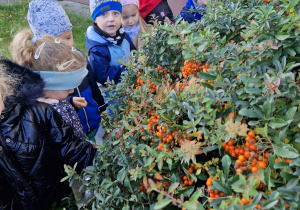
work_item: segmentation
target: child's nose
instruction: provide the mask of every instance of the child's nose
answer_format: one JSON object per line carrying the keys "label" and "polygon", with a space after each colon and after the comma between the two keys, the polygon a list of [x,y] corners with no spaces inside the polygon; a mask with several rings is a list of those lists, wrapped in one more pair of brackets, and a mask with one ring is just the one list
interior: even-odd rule
{"label": "child's nose", "polygon": [[111,21],[115,20],[114,19],[113,15],[109,15],[109,16],[108,20]]}

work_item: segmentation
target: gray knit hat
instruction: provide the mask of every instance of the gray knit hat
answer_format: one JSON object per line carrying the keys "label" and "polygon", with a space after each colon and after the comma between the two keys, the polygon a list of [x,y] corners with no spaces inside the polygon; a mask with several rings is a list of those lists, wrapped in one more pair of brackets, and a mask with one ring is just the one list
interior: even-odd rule
{"label": "gray knit hat", "polygon": [[63,33],[72,29],[72,25],[65,11],[57,1],[53,0],[35,0],[29,3],[28,15],[27,19],[34,36],[38,39],[47,34],[50,35],[57,36]]}

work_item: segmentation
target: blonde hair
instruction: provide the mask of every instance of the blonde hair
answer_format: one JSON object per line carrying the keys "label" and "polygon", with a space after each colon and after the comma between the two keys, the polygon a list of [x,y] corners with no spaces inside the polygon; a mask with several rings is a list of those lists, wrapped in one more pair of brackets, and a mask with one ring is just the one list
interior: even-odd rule
{"label": "blonde hair", "polygon": [[3,64],[1,63],[1,59],[0,62],[0,100],[2,100],[4,102],[6,98],[13,95],[15,92],[15,88],[18,83],[19,83],[19,79],[10,74],[7,73],[7,67]]}
{"label": "blonde hair", "polygon": [[51,35],[46,35],[41,38],[36,40],[34,44],[31,40],[35,37],[30,30],[25,30],[16,34],[12,42],[12,57],[14,61],[20,65],[24,65],[35,71],[69,71],[69,72],[77,70],[86,66],[87,62],[85,57],[82,52],[78,51],[74,47],[70,46],[67,42]]}

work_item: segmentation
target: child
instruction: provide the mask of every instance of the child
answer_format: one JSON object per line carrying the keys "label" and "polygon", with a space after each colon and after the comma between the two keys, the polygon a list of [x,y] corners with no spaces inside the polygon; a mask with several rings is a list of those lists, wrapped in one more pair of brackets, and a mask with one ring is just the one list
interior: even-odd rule
{"label": "child", "polygon": [[211,1],[209,0],[188,0],[185,7],[183,8],[178,16],[178,18],[181,18],[189,23],[195,22],[199,20],[200,20],[205,13],[206,5],[205,3]]}
{"label": "child", "polygon": [[117,0],[90,0],[90,6],[91,12],[94,22],[93,26],[88,27],[86,37],[86,45],[89,56],[89,60],[97,82],[105,86],[108,79],[112,81],[113,79],[116,85],[119,81],[121,76],[120,74],[126,70],[118,60],[126,60],[129,56],[131,50],[136,49],[129,37],[121,26],[121,22],[122,4]]}
{"label": "child", "polygon": [[167,0],[139,0],[140,6],[139,10],[142,18],[144,18],[147,23],[150,24],[152,23],[153,19],[153,14],[158,21],[164,22],[166,17],[168,17],[171,22],[174,20],[173,13],[169,5]]}
{"label": "child", "polygon": [[88,70],[85,68],[86,64],[86,60],[82,53],[78,51],[67,43],[67,42],[53,36],[46,35],[32,43],[31,41],[33,37],[32,33],[27,30],[18,33],[14,38],[12,43],[13,53],[12,53],[14,61],[20,65],[24,65],[39,73],[46,83],[44,90],[44,98],[39,99],[39,101],[50,104],[54,109],[62,115],[63,119],[73,127],[75,136],[85,141],[85,134],[76,111],[66,99],[69,94],[73,92],[75,88],[79,85],[88,73]]}
{"label": "child", "polygon": [[122,8],[122,24],[127,35],[128,34],[129,35],[134,45],[138,50],[142,43],[140,39],[140,32],[146,33],[144,32],[149,31],[149,29],[146,23],[139,13],[139,1],[137,0],[121,0]]}
{"label": "child", "polygon": [[74,137],[73,130],[51,106],[47,104],[37,102],[37,98],[43,96],[43,91],[44,83],[40,75],[26,68],[7,60],[0,60],[0,142],[1,154],[0,169],[1,173],[0,178],[0,209],[52,209],[51,207],[54,202],[59,203],[72,192],[68,182],[61,182],[61,179],[65,177],[64,164],[72,166],[77,163],[76,172],[81,173],[82,169],[93,164],[93,160],[97,150],[89,143]]}
{"label": "child", "polygon": [[[78,114],[85,133],[94,141],[95,140],[97,144],[102,140],[103,134],[101,123],[101,118],[99,113],[105,110],[107,104],[105,104],[103,97],[98,87],[89,64],[88,63],[87,68],[89,72],[80,85],[76,87],[74,93],[70,95],[67,99],[74,107]],[[59,3],[53,0],[36,0],[31,2],[30,1],[28,13],[28,22],[34,35],[34,39],[38,39],[46,35],[52,35],[67,41],[72,47],[73,45],[72,25],[67,15]]]}

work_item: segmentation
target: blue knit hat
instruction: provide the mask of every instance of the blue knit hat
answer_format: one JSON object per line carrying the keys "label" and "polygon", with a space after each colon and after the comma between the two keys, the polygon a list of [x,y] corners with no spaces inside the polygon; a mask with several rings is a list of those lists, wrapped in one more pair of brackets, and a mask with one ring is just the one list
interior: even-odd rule
{"label": "blue knit hat", "polygon": [[90,0],[90,9],[93,20],[95,21],[96,18],[102,14],[108,11],[113,10],[119,11],[122,15],[122,6],[119,0]]}
{"label": "blue knit hat", "polygon": [[72,29],[72,25],[66,13],[62,7],[57,1],[53,0],[36,0],[29,3],[28,15],[27,16],[28,22],[33,33],[37,40],[45,35],[50,35],[57,36],[63,33]]}

